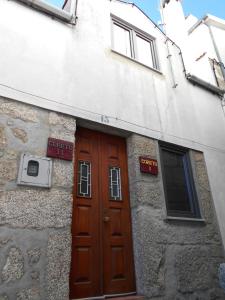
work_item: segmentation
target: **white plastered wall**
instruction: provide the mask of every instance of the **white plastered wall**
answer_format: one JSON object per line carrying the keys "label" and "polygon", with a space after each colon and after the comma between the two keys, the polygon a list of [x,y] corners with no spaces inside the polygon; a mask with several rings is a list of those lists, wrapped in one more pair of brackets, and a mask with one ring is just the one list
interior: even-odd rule
{"label": "white plastered wall", "polygon": [[[185,79],[179,49],[170,43],[174,76],[178,85],[176,89],[172,88],[171,69],[168,61],[165,37],[135,6],[107,0],[81,0],[78,4],[78,21],[76,26],[69,25],[54,19],[14,1],[0,0],[0,95],[53,110],[63,112],[84,119],[126,130],[154,138],[164,140],[199,150],[204,151],[215,205],[219,219],[220,227],[225,243],[225,203],[224,199],[225,189],[225,174],[224,170],[225,152],[225,119],[219,97],[199,87],[194,86]],[[111,51],[111,29],[110,12],[148,33],[156,38],[161,74]]]}

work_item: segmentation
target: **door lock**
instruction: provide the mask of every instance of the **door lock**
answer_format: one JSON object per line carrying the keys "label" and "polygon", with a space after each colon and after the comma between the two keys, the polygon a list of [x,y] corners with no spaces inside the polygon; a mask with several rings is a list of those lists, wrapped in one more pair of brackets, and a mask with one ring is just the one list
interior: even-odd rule
{"label": "door lock", "polygon": [[103,220],[105,221],[103,222],[109,222],[110,221],[110,217],[108,216],[104,216]]}

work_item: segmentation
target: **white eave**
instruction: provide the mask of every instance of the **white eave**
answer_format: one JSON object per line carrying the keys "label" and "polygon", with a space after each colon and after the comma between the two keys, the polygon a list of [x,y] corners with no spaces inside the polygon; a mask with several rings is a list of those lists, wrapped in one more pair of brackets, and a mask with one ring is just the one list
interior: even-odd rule
{"label": "white eave", "polygon": [[207,14],[202,18],[189,29],[188,33],[190,34],[201,24],[205,24],[209,26],[213,26],[218,28],[223,29],[225,30],[225,20],[219,18],[209,14]]}

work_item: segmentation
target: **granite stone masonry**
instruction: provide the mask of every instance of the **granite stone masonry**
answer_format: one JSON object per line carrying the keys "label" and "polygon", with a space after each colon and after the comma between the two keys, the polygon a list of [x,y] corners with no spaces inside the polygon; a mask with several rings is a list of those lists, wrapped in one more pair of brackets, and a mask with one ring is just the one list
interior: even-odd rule
{"label": "granite stone masonry", "polygon": [[23,186],[17,186],[17,176],[21,153],[25,152],[37,156],[46,156],[48,136],[73,142],[76,128],[76,120],[68,116],[3,98],[0,98],[0,227],[0,300],[69,300],[69,281],[71,238],[70,233],[72,206],[73,162],[53,159],[53,172],[52,185],[50,189]]}
{"label": "granite stone masonry", "polygon": [[191,151],[191,157],[194,179],[197,191],[199,203],[201,210],[203,222],[192,221],[170,220],[167,219],[166,208],[162,180],[162,176],[159,164],[159,172],[158,176],[142,173],[140,171],[139,160],[139,156],[146,156],[153,159],[157,159],[160,165],[158,141],[134,134],[127,139],[128,149],[128,162],[132,216],[133,239],[134,249],[134,257],[136,273],[137,292],[143,295],[148,299],[167,300],[221,300],[225,299],[225,292],[219,287],[218,272],[218,268],[220,263],[224,262],[224,255],[214,210],[203,153],[196,151]]}
{"label": "granite stone masonry", "polygon": [[[57,159],[53,159],[52,185],[50,189],[37,187],[17,186],[17,176],[21,153],[25,153],[46,157],[48,136],[74,142],[76,127],[76,120],[69,116],[3,98],[0,98],[0,254],[0,300],[69,300],[69,277],[71,254],[71,233],[73,170],[73,161],[65,161]],[[196,185],[199,202],[204,222],[170,220],[166,219],[166,210],[159,156],[158,141],[134,134],[127,139],[128,162],[132,216],[133,237],[137,292],[145,296],[145,300],[220,300],[225,299],[225,293],[219,284],[218,271],[219,265],[224,262],[223,250],[215,216],[203,153],[196,151],[191,151],[191,157],[194,179]],[[140,172],[139,156],[146,156],[159,161],[159,172],[157,176]]]}

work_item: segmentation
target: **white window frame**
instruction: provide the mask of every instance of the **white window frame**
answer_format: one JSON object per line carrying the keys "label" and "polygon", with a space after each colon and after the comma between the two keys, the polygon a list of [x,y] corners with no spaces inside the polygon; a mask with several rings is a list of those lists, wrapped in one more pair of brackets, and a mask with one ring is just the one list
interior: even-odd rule
{"label": "white window frame", "polygon": [[18,0],[18,2],[21,2],[37,10],[47,14],[67,23],[74,24],[75,26],[76,20],[76,13],[77,1],[79,0],[74,0],[68,1],[69,3],[62,8],[59,8],[44,1],[40,0]]}
{"label": "white window frame", "polygon": [[[159,62],[157,53],[156,40],[154,37],[143,31],[130,24],[116,16],[112,15],[111,16],[111,40],[112,50],[117,53],[128,58],[133,60],[151,69],[153,69],[157,71],[160,71]],[[131,57],[127,56],[122,53],[121,53],[115,48],[113,26],[114,24],[129,31],[130,35],[131,53]],[[138,50],[137,46],[136,37],[138,37],[150,43],[152,58],[152,66],[149,65],[142,62],[138,59]]]}

